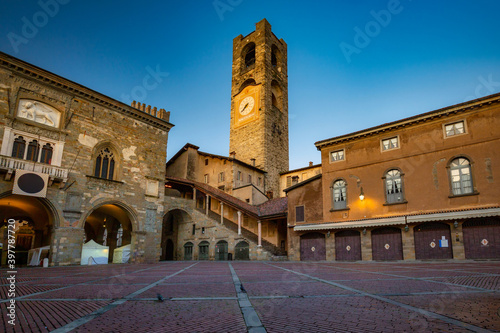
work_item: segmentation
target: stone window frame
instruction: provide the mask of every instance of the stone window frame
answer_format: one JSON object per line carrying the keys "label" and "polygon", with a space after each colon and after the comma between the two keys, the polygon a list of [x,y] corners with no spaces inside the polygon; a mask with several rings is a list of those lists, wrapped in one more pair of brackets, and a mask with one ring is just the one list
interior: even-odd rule
{"label": "stone window frame", "polygon": [[[405,186],[404,177],[405,175],[400,168],[394,167],[387,169],[384,173],[382,177],[383,183],[385,201],[384,206],[391,205],[403,204],[408,202],[405,198]],[[390,195],[388,193],[387,184],[388,174],[392,171],[397,171],[399,174],[400,183],[400,187],[401,199],[399,200],[392,200]]]}
{"label": "stone window frame", "polygon": [[[348,191],[347,189],[348,185],[347,181],[343,178],[337,178],[332,181],[330,188],[331,203],[331,207],[330,212],[336,211],[349,210],[348,203]],[[343,188],[345,189],[344,198],[344,200],[341,200],[335,201],[335,184],[340,182],[343,182],[344,184]],[[338,204],[335,203],[337,202],[342,202],[346,203],[344,205]]]}
{"label": "stone window frame", "polygon": [[[395,136],[388,137],[380,140],[380,146],[381,152],[384,152],[396,150],[401,148],[401,143],[399,135],[395,135]],[[385,147],[384,143],[388,141],[391,145],[393,139],[396,139],[397,146],[385,148]]]}
{"label": "stone window frame", "polygon": [[[463,120],[459,120],[442,124],[443,135],[444,139],[452,138],[468,134],[468,128],[467,123],[465,119],[461,119]],[[459,124],[461,123],[463,126],[463,131],[462,133],[458,133],[448,134],[446,127]],[[454,131],[455,133],[455,128]]]}
{"label": "stone window frame", "polygon": [[[122,161],[123,159],[118,148],[111,141],[105,140],[95,145],[93,149],[92,156],[92,169],[91,176],[99,179],[113,181],[120,181],[122,178]],[[97,159],[106,148],[113,154],[114,159],[114,163],[113,178],[104,178],[100,176],[96,176]],[[100,174],[102,171],[100,169]]]}
{"label": "stone window frame", "polygon": [[[330,163],[334,163],[341,162],[346,160],[345,152],[345,148],[341,148],[343,149],[338,149],[330,151],[329,152],[329,161]],[[332,157],[334,153],[339,153],[342,152],[342,157],[341,159],[337,159],[333,160]]]}
{"label": "stone window frame", "polygon": [[220,172],[218,178],[218,182],[221,183],[219,182],[224,182],[225,180],[225,174],[224,172]]}
{"label": "stone window frame", "polygon": [[12,157],[12,154],[16,138],[23,137],[25,144],[23,156],[23,160],[27,160],[27,156],[28,146],[30,142],[36,140],[39,146],[39,149],[36,163],[41,163],[42,149],[46,144],[50,144],[53,149],[52,152],[52,156],[50,165],[61,167],[62,159],[62,155],[64,148],[65,141],[59,141],[42,136],[11,128],[12,127],[4,127],[4,132],[2,144],[0,151],[0,155]]}
{"label": "stone window frame", "polygon": [[[448,162],[447,167],[446,166],[449,180],[449,184],[450,192],[449,198],[477,195],[479,194],[475,186],[476,183],[474,178],[474,162],[469,156],[465,155],[456,155],[451,158]],[[469,163],[467,168],[469,173],[470,179],[469,178],[471,191],[464,193],[455,193],[454,189],[453,174],[453,170],[459,170],[460,184],[460,188],[462,192],[463,186],[463,182],[467,181],[462,179],[462,174],[461,170],[466,168],[462,166],[458,167],[454,167],[453,163],[460,159],[464,159]]]}
{"label": "stone window frame", "polygon": [[[257,47],[255,42],[251,41],[246,44],[242,49],[241,54],[241,64],[242,72],[245,72],[254,68],[255,68],[256,58],[256,49]],[[253,49],[253,58],[251,57],[251,53]]]}

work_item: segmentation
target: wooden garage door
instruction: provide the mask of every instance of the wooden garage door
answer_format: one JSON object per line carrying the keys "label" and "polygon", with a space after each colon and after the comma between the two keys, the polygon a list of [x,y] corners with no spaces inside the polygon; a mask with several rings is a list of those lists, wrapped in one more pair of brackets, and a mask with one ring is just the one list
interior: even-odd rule
{"label": "wooden garage door", "polygon": [[361,244],[360,235],[358,231],[350,230],[340,231],[335,234],[335,240],[336,260],[341,261],[350,261],[361,260]]}
{"label": "wooden garage door", "polygon": [[402,242],[401,233],[401,228],[382,228],[376,229],[371,232],[372,244],[372,252],[373,260],[403,260]]}
{"label": "wooden garage door", "polygon": [[424,223],[414,228],[415,251],[416,259],[452,259],[453,257],[450,228],[448,224],[440,223]]}
{"label": "wooden garage door", "polygon": [[463,231],[465,254],[466,259],[500,259],[500,220],[491,218],[483,218],[481,219],[476,219],[468,221],[463,224]]}
{"label": "wooden garage door", "polygon": [[302,235],[300,239],[300,245],[301,259],[302,261],[313,260],[315,261],[320,260],[326,260],[325,235],[321,233],[307,233],[309,234]]}

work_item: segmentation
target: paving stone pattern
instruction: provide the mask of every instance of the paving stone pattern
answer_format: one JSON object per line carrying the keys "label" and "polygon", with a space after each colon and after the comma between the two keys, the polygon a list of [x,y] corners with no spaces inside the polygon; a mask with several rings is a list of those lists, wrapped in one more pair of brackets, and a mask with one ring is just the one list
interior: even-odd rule
{"label": "paving stone pattern", "polygon": [[[154,264],[83,266],[18,269],[16,287],[16,326],[10,325],[6,316],[8,301],[7,270],[0,270],[0,332],[267,332],[500,332],[500,262],[391,262],[364,263],[298,262],[214,262],[179,261]],[[158,294],[162,295],[163,301],[158,301]]]}

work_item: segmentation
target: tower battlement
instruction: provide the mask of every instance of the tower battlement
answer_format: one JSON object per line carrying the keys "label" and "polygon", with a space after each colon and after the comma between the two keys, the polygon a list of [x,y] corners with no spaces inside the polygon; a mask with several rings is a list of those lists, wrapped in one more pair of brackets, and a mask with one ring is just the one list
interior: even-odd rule
{"label": "tower battlement", "polygon": [[169,120],[170,115],[170,111],[166,111],[165,109],[159,109],[158,111],[157,107],[151,107],[151,106],[144,103],[133,101],[131,104],[132,107],[158,118],[162,119],[168,122]]}

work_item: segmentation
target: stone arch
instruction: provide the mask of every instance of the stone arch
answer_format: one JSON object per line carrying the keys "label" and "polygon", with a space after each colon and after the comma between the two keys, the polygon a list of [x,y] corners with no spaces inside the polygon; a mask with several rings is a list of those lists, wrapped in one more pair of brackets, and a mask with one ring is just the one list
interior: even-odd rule
{"label": "stone arch", "polygon": [[[45,198],[41,198],[26,196],[12,194],[11,190],[0,194],[0,220],[3,221],[15,220],[17,230],[15,235],[16,239],[16,265],[29,264],[28,251],[35,248],[47,247],[51,248],[54,244],[56,229],[62,226],[63,219],[61,214],[52,202]],[[5,223],[0,229],[0,243],[7,244],[7,227]],[[3,253],[1,263],[6,264],[6,252]]]}
{"label": "stone arch", "polygon": [[275,80],[273,80],[271,84],[272,100],[272,106],[277,108],[278,110],[283,111],[283,91],[279,83]]}
{"label": "stone arch", "polygon": [[[175,207],[169,206],[169,210],[164,215],[162,220],[161,237],[161,251],[160,260],[178,260],[185,257],[184,247],[178,235],[190,235],[192,231],[193,220],[190,214],[185,210],[180,207]],[[169,251],[173,248],[172,252]]]}

